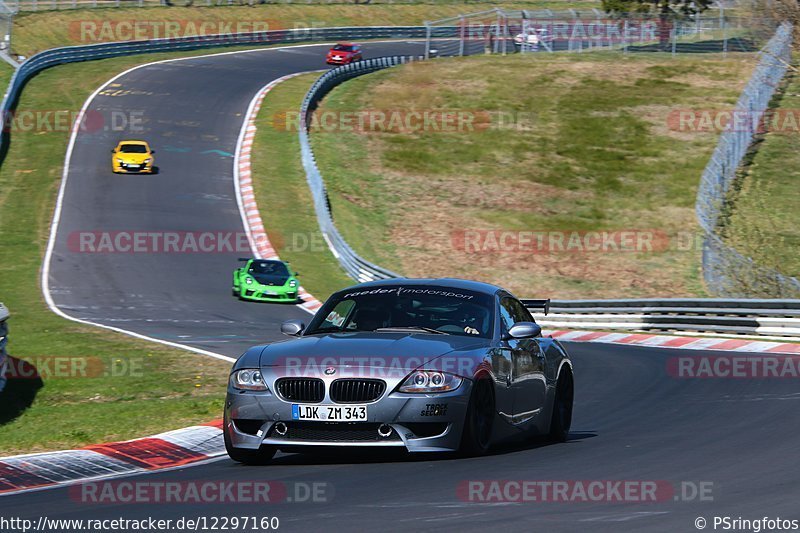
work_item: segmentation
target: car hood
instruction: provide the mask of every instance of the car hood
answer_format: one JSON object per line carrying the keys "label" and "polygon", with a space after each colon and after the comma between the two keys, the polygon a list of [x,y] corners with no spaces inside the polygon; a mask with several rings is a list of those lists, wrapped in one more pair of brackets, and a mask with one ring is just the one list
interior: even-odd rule
{"label": "car hood", "polygon": [[452,335],[395,333],[354,332],[309,336],[290,341],[268,345],[261,353],[260,366],[295,368],[303,375],[317,374],[319,370],[330,367],[375,368],[392,369],[403,375],[422,366],[454,373],[472,366],[460,360],[472,358],[476,350],[482,354],[491,346],[491,339]]}

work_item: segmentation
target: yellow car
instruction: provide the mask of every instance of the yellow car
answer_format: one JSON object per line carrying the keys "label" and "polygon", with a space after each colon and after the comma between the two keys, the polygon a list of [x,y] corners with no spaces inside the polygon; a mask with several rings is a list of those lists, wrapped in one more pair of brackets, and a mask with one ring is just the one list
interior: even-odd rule
{"label": "yellow car", "polygon": [[112,169],[114,173],[153,173],[154,169],[154,151],[150,147],[147,142],[139,140],[122,140],[112,151]]}

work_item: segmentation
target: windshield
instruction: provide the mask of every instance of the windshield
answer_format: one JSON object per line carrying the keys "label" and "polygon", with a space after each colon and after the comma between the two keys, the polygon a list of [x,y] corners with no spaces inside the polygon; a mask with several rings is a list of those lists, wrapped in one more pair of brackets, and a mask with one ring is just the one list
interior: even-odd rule
{"label": "windshield", "polygon": [[131,144],[123,144],[120,148],[120,153],[147,153],[147,148],[145,145]]}
{"label": "windshield", "polygon": [[279,276],[290,276],[288,269],[284,263],[277,261],[253,261],[248,269],[248,273],[255,274],[261,274]]}
{"label": "windshield", "polygon": [[332,50],[338,51],[342,51],[349,52],[354,51],[354,46],[350,45],[335,45]]}
{"label": "windshield", "polygon": [[315,316],[304,334],[362,331],[415,331],[490,338],[493,324],[493,298],[488,295],[467,290],[439,286],[401,285],[349,291],[332,296]]}

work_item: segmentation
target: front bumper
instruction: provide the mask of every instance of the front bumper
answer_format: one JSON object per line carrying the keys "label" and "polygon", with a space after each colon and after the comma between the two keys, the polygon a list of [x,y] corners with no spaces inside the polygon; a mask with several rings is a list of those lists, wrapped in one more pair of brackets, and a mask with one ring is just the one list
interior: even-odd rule
{"label": "front bumper", "polygon": [[[225,430],[233,447],[245,449],[256,449],[265,444],[289,450],[306,447],[404,447],[411,452],[431,452],[456,451],[459,447],[472,384],[471,380],[464,380],[459,388],[452,392],[433,394],[409,394],[392,392],[400,380],[387,379],[387,391],[376,401],[367,404],[368,420],[359,422],[317,422],[292,420],[292,402],[280,398],[273,387],[274,380],[269,380],[271,393],[242,392],[229,388],[225,408]],[[347,405],[333,402],[327,397],[318,406]],[[327,389],[333,379],[323,377]],[[285,428],[285,432],[282,436],[278,430]],[[386,426],[392,429],[387,436]],[[378,433],[379,428],[384,432],[383,436]]]}
{"label": "front bumper", "polygon": [[242,299],[255,301],[294,302],[298,301],[298,292],[296,287],[289,290],[283,288],[254,286],[249,286],[245,285],[239,290],[239,294]]}
{"label": "front bumper", "polygon": [[114,164],[112,167],[114,173],[126,173],[137,174],[152,173],[153,166],[149,164],[145,165],[130,165]]}
{"label": "front bumper", "polygon": [[333,58],[328,58],[326,59],[326,63],[332,65],[344,65],[348,64],[352,62],[352,58],[346,57],[345,57],[337,59]]}

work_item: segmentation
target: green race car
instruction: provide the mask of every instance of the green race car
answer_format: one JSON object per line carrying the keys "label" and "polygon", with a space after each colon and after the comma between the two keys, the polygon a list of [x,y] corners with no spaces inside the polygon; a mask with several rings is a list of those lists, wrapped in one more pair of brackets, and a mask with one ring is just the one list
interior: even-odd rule
{"label": "green race car", "polygon": [[246,262],[244,266],[233,270],[233,295],[242,299],[258,301],[270,301],[295,302],[299,301],[298,297],[299,283],[296,277],[297,273],[292,271],[288,264],[282,261],[247,258],[238,259]]}

